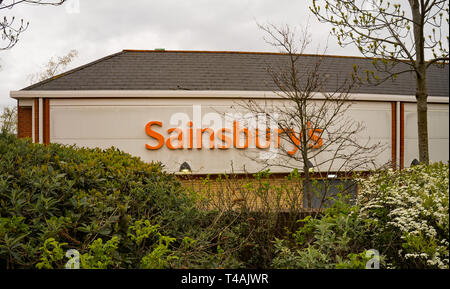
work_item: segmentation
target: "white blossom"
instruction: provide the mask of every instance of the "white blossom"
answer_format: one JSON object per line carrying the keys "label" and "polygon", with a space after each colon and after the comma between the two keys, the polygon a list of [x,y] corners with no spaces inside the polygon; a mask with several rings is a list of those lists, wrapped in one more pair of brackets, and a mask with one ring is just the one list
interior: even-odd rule
{"label": "white blossom", "polygon": [[[398,254],[406,259],[420,259],[430,266],[441,268],[449,268],[449,243],[448,239],[449,227],[449,165],[435,164],[430,166],[417,166],[401,171],[390,170],[376,173],[365,179],[359,179],[360,191],[357,202],[361,208],[360,213],[362,217],[380,221],[380,211],[384,212],[388,220],[385,225],[398,230],[400,238],[406,242],[411,238],[423,238],[430,246],[423,246],[423,252],[411,252],[407,250],[399,250]],[[438,231],[441,236],[443,231],[446,237],[438,236]],[[434,248],[433,254],[426,253]]]}

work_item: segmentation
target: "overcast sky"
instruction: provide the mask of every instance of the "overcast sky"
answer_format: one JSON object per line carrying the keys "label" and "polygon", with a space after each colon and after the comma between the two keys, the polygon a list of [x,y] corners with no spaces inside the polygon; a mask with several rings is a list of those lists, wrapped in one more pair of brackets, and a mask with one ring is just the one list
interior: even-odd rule
{"label": "overcast sky", "polygon": [[[27,78],[29,74],[41,71],[44,64],[53,56],[63,56],[73,49],[78,50],[79,56],[69,67],[73,68],[124,49],[147,49],[164,48],[168,50],[273,51],[277,51],[263,40],[264,33],[257,27],[257,23],[272,23],[278,25],[286,24],[294,26],[305,26],[309,21],[312,43],[307,52],[314,53],[319,46],[324,49],[329,33],[329,25],[319,23],[310,13],[308,7],[311,2],[307,0],[168,0],[161,1],[145,0],[121,1],[117,0],[79,0],[79,13],[73,13],[75,5],[68,3],[58,7],[44,6],[18,5],[10,10],[0,10],[0,18],[13,15],[31,22],[28,30],[20,35],[19,43],[10,50],[0,51],[0,106],[13,105],[17,102],[9,97],[10,90],[19,90],[30,84]],[[342,55],[360,55],[353,47],[343,48],[338,47],[334,38],[330,36],[328,45],[327,54]],[[67,0],[71,2],[78,0]]]}

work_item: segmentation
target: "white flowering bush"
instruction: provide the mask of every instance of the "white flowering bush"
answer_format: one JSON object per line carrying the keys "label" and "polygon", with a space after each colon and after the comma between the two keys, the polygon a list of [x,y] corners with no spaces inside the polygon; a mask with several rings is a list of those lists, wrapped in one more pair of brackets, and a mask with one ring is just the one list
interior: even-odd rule
{"label": "white flowering bush", "polygon": [[449,164],[436,163],[428,166],[419,165],[400,171],[389,170],[377,172],[365,179],[360,179],[360,191],[357,202],[360,209],[360,218],[365,219],[370,224],[371,238],[370,243],[386,257],[392,268],[449,268]]}

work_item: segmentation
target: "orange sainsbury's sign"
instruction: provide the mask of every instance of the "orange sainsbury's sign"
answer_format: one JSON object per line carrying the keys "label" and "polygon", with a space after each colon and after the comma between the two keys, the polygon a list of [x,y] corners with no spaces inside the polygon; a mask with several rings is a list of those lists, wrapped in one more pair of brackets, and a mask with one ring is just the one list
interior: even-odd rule
{"label": "orange sainsbury's sign", "polygon": [[[295,133],[293,130],[284,130],[277,128],[266,128],[261,130],[257,128],[251,129],[241,126],[239,121],[232,121],[232,127],[226,128],[219,128],[215,130],[211,128],[195,128],[192,121],[187,122],[186,128],[176,127],[168,128],[166,137],[160,132],[163,127],[163,122],[159,121],[151,121],[146,124],[145,129],[146,134],[153,139],[156,144],[145,144],[147,150],[158,150],[165,146],[170,150],[195,149],[202,149],[204,148],[226,150],[231,148],[240,149],[254,148],[261,149],[267,149],[271,147],[280,148],[280,134],[287,133],[292,142],[292,149],[286,152],[290,155],[295,154],[301,144],[302,134]],[[313,129],[309,121],[307,130],[309,142],[308,146],[314,150],[323,146],[322,129]],[[206,143],[203,142],[206,138]]]}

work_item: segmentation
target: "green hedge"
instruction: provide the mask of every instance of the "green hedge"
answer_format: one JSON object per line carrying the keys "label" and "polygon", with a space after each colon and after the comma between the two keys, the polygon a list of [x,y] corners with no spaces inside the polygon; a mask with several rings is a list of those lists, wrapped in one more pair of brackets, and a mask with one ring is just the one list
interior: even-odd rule
{"label": "green hedge", "polygon": [[449,164],[435,163],[430,165],[421,165],[403,170],[386,170],[374,172],[367,178],[359,179],[360,188],[356,206],[342,200],[338,200],[320,216],[315,218],[308,217],[303,220],[304,226],[293,235],[295,241],[285,240],[277,240],[276,245],[277,256],[273,260],[274,268],[357,268],[364,269],[368,263],[378,263],[383,268],[419,269],[428,268],[449,269]]}
{"label": "green hedge", "polygon": [[[161,164],[147,164],[137,158],[113,148],[104,150],[79,148],[54,144],[47,146],[32,143],[27,139],[18,139],[12,136],[0,134],[0,268],[61,268],[68,259],[63,254],[69,249],[76,249],[82,256],[82,264],[90,268],[134,268],[198,266],[216,266],[217,251],[208,252],[209,247],[205,245],[208,235],[201,227],[208,227],[210,218],[195,209],[195,199],[184,193],[183,188],[174,175],[165,173]],[[202,251],[210,259],[195,260],[189,252]]]}
{"label": "green hedge", "polygon": [[398,268],[449,268],[449,164],[439,163],[434,163],[430,165],[419,165],[401,171],[387,170],[376,173],[361,182],[361,193],[359,197],[360,213],[360,218],[367,220],[370,228],[372,246],[386,256],[387,267]]}
{"label": "green hedge", "polygon": [[[360,180],[360,192],[356,206],[339,200],[322,215],[304,219],[299,230],[292,234],[289,229],[280,229],[277,222],[278,214],[269,210],[256,215],[242,208],[231,211],[223,209],[198,209],[199,200],[206,201],[198,192],[185,190],[174,175],[165,173],[161,164],[149,164],[116,149],[89,149],[53,144],[46,146],[32,143],[26,139],[18,139],[11,135],[0,134],[0,268],[64,268],[70,258],[66,255],[70,249],[78,250],[81,268],[240,268],[364,268],[367,261],[373,259],[372,248],[380,252],[381,267],[400,268],[448,268],[449,260],[449,165],[440,163],[397,171],[390,170],[375,172],[368,178]],[[250,181],[237,189],[267,193],[269,178],[259,182]]]}

